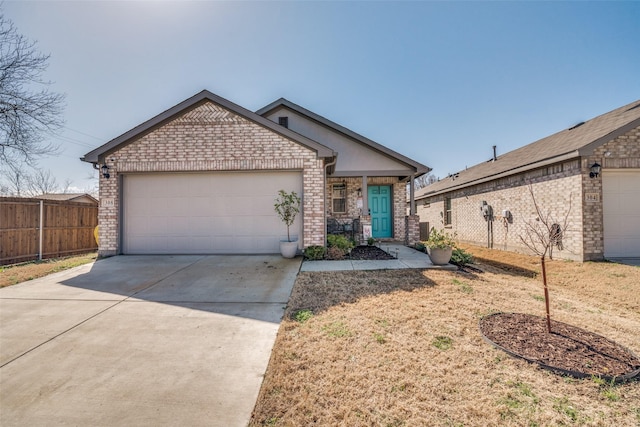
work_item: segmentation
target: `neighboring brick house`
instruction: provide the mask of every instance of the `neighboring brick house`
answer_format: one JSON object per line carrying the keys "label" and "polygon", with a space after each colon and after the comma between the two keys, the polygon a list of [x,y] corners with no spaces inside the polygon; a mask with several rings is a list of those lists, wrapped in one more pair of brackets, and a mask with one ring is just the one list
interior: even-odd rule
{"label": "neighboring brick house", "polygon": [[[417,191],[415,198],[417,212],[424,229],[435,227],[455,233],[460,241],[509,251],[530,252],[520,239],[525,233],[525,222],[536,220],[535,210],[527,186],[531,184],[539,205],[558,219],[569,213],[570,226],[563,237],[562,250],[555,248],[554,257],[583,261],[619,258],[640,258],[640,100],[632,103],[510,152],[452,175]],[[483,215],[481,207],[485,204],[492,207],[493,216],[488,222]],[[601,172],[595,177],[593,164],[601,165]]]}
{"label": "neighboring brick house", "polygon": [[[100,181],[99,238],[101,255],[167,253],[278,253],[279,240],[286,237],[286,228],[276,217],[273,206],[278,190],[295,191],[302,197],[302,211],[291,231],[299,238],[299,248],[326,243],[327,214],[345,221],[357,217],[365,227],[373,222],[366,207],[371,199],[385,211],[379,216],[393,225],[382,238],[417,239],[417,216],[405,216],[406,185],[430,169],[283,99],[255,113],[207,91],[203,91],[85,155],[82,159],[102,171]],[[391,192],[384,200],[374,192],[383,190]],[[335,183],[345,184],[336,188]]]}

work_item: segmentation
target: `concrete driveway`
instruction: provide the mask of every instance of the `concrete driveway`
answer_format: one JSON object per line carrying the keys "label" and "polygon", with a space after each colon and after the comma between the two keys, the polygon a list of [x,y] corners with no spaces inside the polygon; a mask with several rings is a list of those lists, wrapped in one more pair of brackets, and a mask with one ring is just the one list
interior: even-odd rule
{"label": "concrete driveway", "polygon": [[300,265],[300,259],[286,260],[278,256],[120,256],[106,259],[47,277],[0,289],[0,426],[83,425],[102,426],[129,425],[245,426],[250,418],[268,362],[282,315]]}

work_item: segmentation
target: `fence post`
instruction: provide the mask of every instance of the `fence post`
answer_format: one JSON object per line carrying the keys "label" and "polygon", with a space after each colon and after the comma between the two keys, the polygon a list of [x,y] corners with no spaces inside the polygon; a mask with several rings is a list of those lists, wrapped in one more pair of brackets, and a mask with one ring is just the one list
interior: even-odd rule
{"label": "fence post", "polygon": [[44,207],[44,200],[40,200],[40,205],[39,226],[39,244],[38,259],[42,261],[43,249],[43,229],[44,221],[43,217],[44,211],[43,205]]}

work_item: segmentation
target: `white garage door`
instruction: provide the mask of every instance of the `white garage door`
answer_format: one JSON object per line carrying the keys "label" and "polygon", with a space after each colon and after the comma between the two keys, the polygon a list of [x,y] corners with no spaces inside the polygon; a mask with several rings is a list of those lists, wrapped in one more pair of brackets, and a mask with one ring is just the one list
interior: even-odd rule
{"label": "white garage door", "polygon": [[[124,176],[123,184],[123,252],[127,254],[198,254],[279,253],[279,240],[286,237],[286,227],[274,213],[274,200],[279,190],[294,191],[299,195],[303,194],[301,172],[269,172],[259,173],[225,172],[221,173],[177,173],[133,174]],[[301,236],[301,214],[291,229],[292,234]]]}
{"label": "white garage door", "polygon": [[604,258],[629,257],[635,258],[640,257],[640,170],[631,170],[627,171],[603,171],[603,204],[604,226]]}

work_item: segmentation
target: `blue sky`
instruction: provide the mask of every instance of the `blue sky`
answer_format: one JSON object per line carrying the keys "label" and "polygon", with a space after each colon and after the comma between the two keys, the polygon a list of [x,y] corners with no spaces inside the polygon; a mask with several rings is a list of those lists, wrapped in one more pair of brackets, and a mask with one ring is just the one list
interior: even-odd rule
{"label": "blue sky", "polygon": [[219,2],[4,2],[2,10],[24,36],[37,41],[40,52],[52,54],[45,77],[53,82],[52,89],[66,94],[65,130],[51,141],[61,144],[61,155],[41,160],[40,167],[51,170],[60,183],[69,178],[77,189],[90,187],[91,165],[78,160],[82,155],[205,88],[254,112],[281,96],[433,168],[435,175],[442,177],[488,159],[494,144],[504,153],[640,98],[640,2]]}

